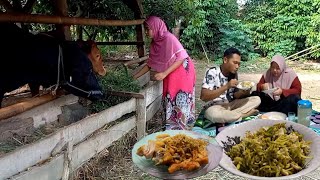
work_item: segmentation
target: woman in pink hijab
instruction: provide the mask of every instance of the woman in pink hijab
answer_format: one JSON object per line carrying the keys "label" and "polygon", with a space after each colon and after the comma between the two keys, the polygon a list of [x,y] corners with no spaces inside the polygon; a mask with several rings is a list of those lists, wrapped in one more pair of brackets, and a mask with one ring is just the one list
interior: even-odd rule
{"label": "woman in pink hijab", "polygon": [[144,22],[146,35],[152,39],[150,47],[149,58],[146,66],[133,77],[137,78],[149,71],[151,68],[157,72],[154,78],[159,81],[163,80],[163,105],[164,115],[163,124],[166,130],[191,130],[195,121],[195,79],[196,81],[194,65],[187,52],[176,37],[168,31],[164,21],[157,17],[151,16]]}
{"label": "woman in pink hijab", "polygon": [[282,112],[286,114],[289,112],[293,112],[297,113],[297,103],[301,98],[301,88],[302,90],[301,84],[297,75],[293,70],[286,65],[284,56],[279,55],[275,55],[272,59],[269,69],[262,76],[257,86],[257,92],[253,92],[253,95],[259,95],[261,99],[261,103],[258,109],[263,112],[275,111]]}

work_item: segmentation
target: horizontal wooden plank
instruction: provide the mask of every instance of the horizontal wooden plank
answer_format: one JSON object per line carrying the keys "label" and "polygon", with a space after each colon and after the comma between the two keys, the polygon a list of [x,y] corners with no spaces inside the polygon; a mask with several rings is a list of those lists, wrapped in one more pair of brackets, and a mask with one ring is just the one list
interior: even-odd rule
{"label": "horizontal wooden plank", "polygon": [[129,65],[135,64],[146,61],[149,57],[148,56],[144,56],[146,57],[142,57],[134,60],[129,61],[123,64],[126,66],[130,66]]}
{"label": "horizontal wooden plank", "polygon": [[48,162],[40,166],[36,166],[31,168],[27,171],[21,173],[17,175],[10,178],[10,179],[17,180],[60,180],[62,176],[63,172],[64,162],[64,154],[61,154],[56,157],[53,158]]}
{"label": "horizontal wooden plank", "polygon": [[158,96],[162,95],[162,90],[163,92],[162,85],[163,85],[162,81],[156,81],[154,82],[150,82],[148,86],[143,91],[145,92],[146,100],[146,106],[149,106],[157,97],[158,99]]}
{"label": "horizontal wooden plank", "polygon": [[[126,134],[135,127],[136,117],[132,117],[116,125],[96,136],[90,138],[74,147],[71,157],[71,166],[70,172],[74,171],[80,167],[83,164],[103,150],[108,147],[115,141],[116,141]],[[27,171],[21,173],[15,176],[11,177],[11,179],[22,180],[38,179],[45,180],[57,180],[61,179],[63,173],[64,159],[64,154],[61,154],[53,158],[48,162],[44,164],[39,167],[35,167],[31,168]]]}
{"label": "horizontal wooden plank", "polygon": [[135,98],[107,109],[99,113],[86,118],[82,120],[65,127],[51,135],[34,143],[21,147],[16,150],[5,155],[0,158],[0,179],[7,178],[24,170],[36,164],[49,158],[51,153],[51,152],[58,143],[63,140],[67,142],[71,141],[73,144],[77,144],[98,129],[102,128],[104,125],[117,119],[128,113],[135,111],[136,107],[136,99]]}
{"label": "horizontal wooden plank", "polygon": [[74,148],[73,153],[72,151],[71,171],[73,171],[80,167],[80,166],[91,158],[93,157],[106,148],[107,148],[115,141],[116,141],[126,134],[136,126],[136,117],[132,117],[112,127],[104,132],[100,134],[83,142]]}
{"label": "horizontal wooden plank", "polygon": [[116,96],[125,97],[130,97],[138,99],[143,99],[145,98],[143,94],[131,92],[121,91],[107,91],[107,94]]}
{"label": "horizontal wooden plank", "polygon": [[97,45],[144,45],[144,42],[142,41],[128,42],[128,41],[126,42],[96,42]]}

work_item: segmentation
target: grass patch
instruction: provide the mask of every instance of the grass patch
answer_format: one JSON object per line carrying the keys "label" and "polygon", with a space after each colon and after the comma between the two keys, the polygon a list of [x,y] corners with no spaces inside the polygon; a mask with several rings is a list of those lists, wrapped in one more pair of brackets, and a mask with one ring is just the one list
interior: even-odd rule
{"label": "grass patch", "polygon": [[[112,91],[117,91],[138,92],[142,89],[141,88],[137,80],[134,80],[133,78],[128,72],[127,68],[123,66],[119,66],[109,70],[107,75],[99,79],[99,82],[102,87],[102,89]],[[95,102],[90,105],[90,109],[92,113],[96,113],[115,105],[126,101],[130,99],[130,97],[126,97],[110,96],[107,94],[106,98],[102,100]]]}

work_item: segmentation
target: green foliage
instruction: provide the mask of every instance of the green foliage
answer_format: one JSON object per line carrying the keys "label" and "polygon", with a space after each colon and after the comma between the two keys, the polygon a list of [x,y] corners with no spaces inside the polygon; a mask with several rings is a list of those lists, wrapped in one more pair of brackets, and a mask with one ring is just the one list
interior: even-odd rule
{"label": "green foliage", "polygon": [[[183,32],[182,41],[187,48],[194,54],[203,51],[203,48],[207,49],[211,55],[222,58],[223,53],[227,48],[232,47],[238,48],[244,56],[243,57],[244,60],[248,60],[250,53],[253,53],[253,42],[247,34],[246,28],[241,21],[236,19],[236,16],[238,11],[237,2],[234,0],[221,1],[217,0],[212,0],[204,1],[198,0],[193,2],[194,8],[192,16],[189,19],[189,23],[187,27]],[[205,47],[202,47],[201,43],[202,41]]]}
{"label": "green foliage", "polygon": [[160,17],[165,20],[166,23],[169,28],[170,29],[171,29],[176,26],[176,22],[180,19],[183,18],[183,19],[187,18],[194,13],[192,11],[194,0],[169,0],[171,1],[165,0],[145,0],[143,1],[144,11],[146,16],[153,15]]}
{"label": "green foliage", "polygon": [[242,60],[249,60],[252,58],[258,57],[253,53],[254,49],[253,46],[253,42],[247,34],[246,29],[246,28],[242,23],[241,21],[233,19],[230,20],[230,21],[223,23],[222,27],[219,28],[219,30],[222,34],[222,36],[219,42],[219,46],[217,50],[219,57],[222,57],[225,50],[230,47],[234,47],[240,50],[242,54]]}
{"label": "green foliage", "polygon": [[[250,29],[250,35],[259,49],[266,55],[271,56],[277,53],[287,56],[304,49],[318,44],[320,43],[319,26],[319,18],[320,0],[289,1],[283,0],[266,0],[264,1],[255,0],[251,1],[248,1],[244,8],[241,15],[248,28]],[[320,57],[320,52],[311,53],[311,57]]]}
{"label": "green foliage", "polygon": [[[128,74],[127,70],[126,68],[121,66],[112,70],[108,70],[108,71],[107,75],[99,79],[100,84],[104,90],[119,91],[135,92],[139,92],[141,89],[136,79],[135,81],[132,76]],[[106,99],[90,104],[90,108],[92,112],[99,112],[107,108],[123,102],[128,100],[131,98],[125,97],[121,97],[109,95]]]}

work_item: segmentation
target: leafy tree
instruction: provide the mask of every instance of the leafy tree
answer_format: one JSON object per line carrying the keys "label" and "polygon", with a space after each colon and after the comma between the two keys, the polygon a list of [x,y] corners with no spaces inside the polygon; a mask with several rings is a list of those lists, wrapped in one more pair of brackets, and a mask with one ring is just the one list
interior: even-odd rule
{"label": "leafy tree", "polygon": [[235,47],[239,49],[244,55],[244,60],[248,60],[250,52],[253,52],[252,40],[247,36],[246,30],[241,21],[237,19],[238,7],[236,0],[228,0],[224,1],[214,0],[209,0],[205,1],[197,0],[193,3],[194,7],[193,14],[189,20],[188,25],[183,34],[182,39],[184,43],[192,52],[197,53],[201,52],[204,49],[208,49],[210,54],[216,57],[222,57],[224,50],[230,47]]}
{"label": "leafy tree", "polygon": [[[248,1],[241,14],[242,18],[250,30],[250,35],[259,49],[265,54],[271,56],[277,53],[280,53],[286,56],[314,45],[318,44],[320,40],[319,35],[319,17],[318,17],[320,5],[320,0],[307,0],[301,1],[295,0],[291,1],[281,0],[267,0],[263,1],[255,0],[253,1]],[[316,52],[310,55],[313,57],[319,57],[320,53]]]}

